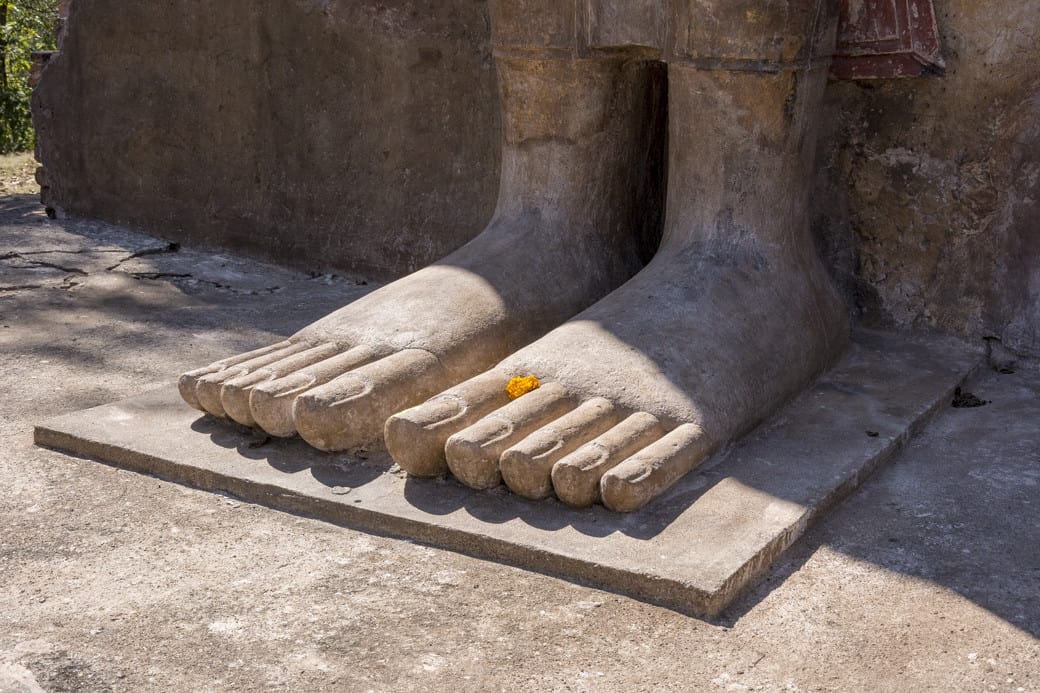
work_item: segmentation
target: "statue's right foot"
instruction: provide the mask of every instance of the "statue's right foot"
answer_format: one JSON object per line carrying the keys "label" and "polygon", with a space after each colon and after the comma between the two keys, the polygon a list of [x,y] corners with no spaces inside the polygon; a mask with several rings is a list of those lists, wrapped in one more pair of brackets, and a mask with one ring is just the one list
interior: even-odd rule
{"label": "statue's right foot", "polygon": [[505,58],[498,61],[502,95],[504,140],[500,194],[495,216],[483,233],[444,260],[386,286],[311,325],[284,342],[217,362],[181,376],[180,394],[192,407],[285,437],[298,432],[309,444],[324,450],[347,449],[380,441],[386,418],[485,369],[601,298],[633,275],[647,258],[646,233],[646,181],[653,180],[655,156],[649,143],[663,102],[661,66],[616,58],[590,60]]}

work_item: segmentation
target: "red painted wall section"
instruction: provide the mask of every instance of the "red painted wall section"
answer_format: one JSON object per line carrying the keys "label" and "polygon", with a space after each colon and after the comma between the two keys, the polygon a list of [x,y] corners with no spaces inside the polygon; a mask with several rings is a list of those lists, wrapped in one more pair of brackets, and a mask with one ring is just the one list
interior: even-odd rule
{"label": "red painted wall section", "polygon": [[841,0],[837,53],[832,65],[832,76],[837,79],[878,79],[916,77],[929,74],[941,74],[944,69],[934,9],[932,0]]}

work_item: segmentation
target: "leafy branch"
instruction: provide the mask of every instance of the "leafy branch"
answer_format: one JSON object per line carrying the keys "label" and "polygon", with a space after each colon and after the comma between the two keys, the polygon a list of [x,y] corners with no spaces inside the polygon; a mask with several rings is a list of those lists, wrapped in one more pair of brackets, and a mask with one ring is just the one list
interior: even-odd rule
{"label": "leafy branch", "polygon": [[34,139],[29,102],[31,88],[29,83],[33,51],[55,49],[57,18],[56,0],[0,0],[0,153],[30,150],[34,144]]}

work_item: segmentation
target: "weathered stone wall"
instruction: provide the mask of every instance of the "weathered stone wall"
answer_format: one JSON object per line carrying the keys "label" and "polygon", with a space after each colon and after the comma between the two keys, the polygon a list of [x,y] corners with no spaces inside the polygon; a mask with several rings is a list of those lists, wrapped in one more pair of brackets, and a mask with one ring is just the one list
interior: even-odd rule
{"label": "weathered stone wall", "polygon": [[947,69],[945,77],[853,83],[832,83],[828,89],[829,131],[823,139],[815,200],[816,228],[832,264],[864,320],[906,327],[936,328],[974,339],[994,335],[1016,350],[1040,355],[1040,2],[1016,0],[935,0]]}
{"label": "weathered stone wall", "polygon": [[[497,96],[489,50],[485,0],[236,0],[157,3],[140,0],[75,0],[62,56],[51,63],[37,96],[36,109],[51,196],[72,213],[125,222],[171,237],[241,250],[298,264],[335,267],[387,276],[402,274],[447,252],[478,232],[492,212],[497,185]],[[948,70],[944,77],[830,84],[815,199],[815,231],[829,264],[863,322],[946,330],[972,339],[996,335],[1017,350],[1040,355],[1040,2],[1036,0],[935,0]]]}
{"label": "weathered stone wall", "polygon": [[493,211],[498,174],[498,112],[485,4],[474,0],[183,0],[161,4],[149,0],[73,0],[61,54],[49,64],[34,101],[48,199],[72,214],[128,223],[169,238],[233,249],[308,267],[330,267],[387,277],[402,274],[435,260],[479,232]]}

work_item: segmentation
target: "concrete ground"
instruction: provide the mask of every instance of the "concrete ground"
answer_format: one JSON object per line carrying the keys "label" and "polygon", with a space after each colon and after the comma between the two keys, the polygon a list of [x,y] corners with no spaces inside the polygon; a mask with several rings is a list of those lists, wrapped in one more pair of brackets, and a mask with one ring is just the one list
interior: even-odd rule
{"label": "concrete ground", "polygon": [[0,196],[0,374],[7,389],[0,401],[0,474],[8,491],[0,497],[0,691],[446,690],[1039,691],[1040,679],[1040,365],[1020,362],[1012,375],[986,371],[967,387],[988,405],[945,410],[907,450],[819,524],[717,622],[705,622],[602,591],[420,545],[325,524],[33,447],[32,425],[53,416],[117,400],[171,382],[181,370],[282,335],[373,288],[359,279],[302,273],[176,246],[99,223],[48,220],[31,196]]}

